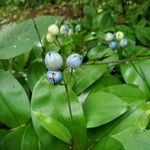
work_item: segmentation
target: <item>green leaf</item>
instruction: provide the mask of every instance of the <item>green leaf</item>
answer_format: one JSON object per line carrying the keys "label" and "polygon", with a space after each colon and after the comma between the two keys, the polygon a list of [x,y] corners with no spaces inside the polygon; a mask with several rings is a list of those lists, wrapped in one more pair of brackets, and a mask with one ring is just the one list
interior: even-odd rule
{"label": "green leaf", "polygon": [[89,24],[92,25],[92,21],[93,19],[97,14],[96,8],[91,6],[88,6],[84,7],[84,13]]}
{"label": "green leaf", "polygon": [[67,143],[70,143],[72,138],[72,137],[69,131],[63,124],[49,116],[43,113],[37,112],[33,112],[34,115],[37,116],[38,119],[42,127],[48,131],[49,133],[58,138]]}
{"label": "green leaf", "polygon": [[100,58],[105,57],[111,57],[111,55],[115,52],[111,51],[113,50],[104,46],[102,47],[103,46],[99,46],[92,48],[88,53],[88,58],[91,60]]}
{"label": "green leaf", "polygon": [[112,94],[102,92],[99,92],[95,93],[91,93],[87,98],[84,105],[84,109],[85,115],[87,122],[87,127],[90,128],[96,127],[107,123],[111,121],[119,116],[123,114],[127,111],[127,106],[125,102],[121,101],[122,100],[118,97]]}
{"label": "green leaf", "polygon": [[114,20],[111,14],[111,12],[105,12],[101,14],[100,14],[95,17],[94,16],[93,23],[93,28],[94,30],[98,30],[102,32],[105,32],[109,30],[110,31],[112,29],[114,29]]}
{"label": "green leaf", "polygon": [[150,60],[145,60],[141,61],[137,61],[131,63],[133,64],[130,63],[121,65],[121,69],[122,75],[124,79],[127,82],[125,83],[137,85],[139,88],[147,94],[147,98],[148,97],[150,96],[150,78],[149,74],[150,66]]}
{"label": "green leaf", "polygon": [[138,131],[138,130],[134,128],[130,128],[128,129],[123,131],[119,133],[112,136],[114,138],[123,144],[123,145],[125,149],[126,150],[149,150],[150,148],[149,140],[150,138],[150,130]]}
{"label": "green leaf", "polygon": [[132,56],[130,57],[140,56],[138,57],[145,56],[149,56],[150,55],[150,51],[145,47],[139,46],[128,46],[124,48],[125,50],[124,52],[123,50],[123,55],[125,55],[127,57]]}
{"label": "green leaf", "polygon": [[143,130],[147,125],[149,121],[149,119],[147,111],[149,111],[149,104],[142,101],[138,101],[131,106],[131,110],[127,112],[123,115],[113,121],[109,123],[104,126],[100,126],[100,127],[88,130],[88,147],[90,147],[95,150],[109,150],[113,148],[113,150],[119,150],[123,149],[123,148],[122,144],[113,138],[111,136],[120,132],[130,127],[137,127],[141,130]]}
{"label": "green leaf", "polygon": [[119,80],[120,79],[110,74],[104,74],[104,75],[89,87],[89,90],[92,92],[97,92],[101,89],[102,89],[111,85],[121,84],[121,81]]}
{"label": "green leaf", "polygon": [[[72,112],[73,120],[73,122],[72,122],[69,111],[68,104],[67,95],[65,89],[65,87],[60,85],[55,86],[49,83],[45,78],[46,77],[42,77],[38,82],[34,88],[31,102],[32,102],[31,106],[32,111],[36,111],[39,112],[44,113],[49,116],[63,124],[70,132],[73,138],[73,147],[76,149],[83,149],[86,138],[86,124],[81,104],[79,103],[75,94],[69,88],[68,95],[70,100]],[[32,115],[33,123],[37,134],[40,140],[45,147],[51,147],[55,146],[55,149],[64,149],[66,148],[66,144],[59,140],[53,136],[52,136],[42,127],[37,119],[34,115]]]}
{"label": "green leaf", "polygon": [[1,107],[0,113],[1,117],[0,118],[0,122],[1,122],[11,128],[16,127],[24,123],[29,119],[30,115],[30,107],[28,98],[23,88],[22,87],[14,77],[10,74],[2,70],[0,70],[0,109]]}
{"label": "green leaf", "polygon": [[79,94],[85,90],[93,83],[103,75],[106,71],[107,70],[106,65],[85,65],[83,66],[77,70],[76,70],[74,74],[75,82],[74,86],[73,87],[73,91],[77,94]]}
{"label": "green leaf", "polygon": [[31,90],[33,90],[33,86],[34,87],[36,83],[42,75],[46,72],[46,68],[45,65],[42,60],[38,59],[39,60],[36,60],[32,63],[30,64],[27,70],[27,81],[29,86]]}
{"label": "green leaf", "polygon": [[140,90],[137,86],[131,85],[123,84],[121,85],[115,85],[109,86],[103,89],[102,90],[102,91],[111,93],[118,96],[120,98],[126,102],[130,104],[131,103],[135,102],[136,101],[142,100],[146,100],[146,96],[144,92]]}
{"label": "green leaf", "polygon": [[92,20],[97,14],[96,8],[91,6],[87,6],[84,8],[84,12],[87,18],[87,19]]}
{"label": "green leaf", "polygon": [[40,141],[39,143],[38,138],[36,134],[32,124],[31,123],[27,126],[26,127],[23,134],[21,146],[21,150],[25,150],[29,149],[36,150],[40,150]]}
{"label": "green leaf", "polygon": [[[34,46],[35,42],[38,42],[39,40],[33,23],[31,19],[18,24],[12,24],[7,26],[0,31],[0,59],[7,59],[12,58],[14,57],[30,51],[33,46]],[[54,16],[44,16],[40,17],[34,18],[41,37],[47,33],[47,27],[51,24],[55,23],[56,21],[56,20],[60,19],[60,17]]]}
{"label": "green leaf", "polygon": [[137,27],[135,31],[136,35],[136,36],[140,42],[146,46],[150,47],[150,27]]}
{"label": "green leaf", "polygon": [[15,128],[4,137],[4,150],[14,150],[12,149],[19,150],[25,150],[29,149],[38,150],[42,150],[44,149],[39,140],[38,139],[38,138],[33,127],[32,123],[29,123],[27,126],[23,125],[16,128]]}
{"label": "green leaf", "polygon": [[1,150],[5,150],[4,147],[4,139],[5,135],[9,134],[8,133],[8,130],[2,129],[0,129],[0,148]]}
{"label": "green leaf", "polygon": [[21,150],[21,146],[23,134],[24,132],[25,126],[21,127],[20,127],[12,131],[4,137],[4,148],[5,146],[4,150],[15,150],[13,149],[17,150]]}

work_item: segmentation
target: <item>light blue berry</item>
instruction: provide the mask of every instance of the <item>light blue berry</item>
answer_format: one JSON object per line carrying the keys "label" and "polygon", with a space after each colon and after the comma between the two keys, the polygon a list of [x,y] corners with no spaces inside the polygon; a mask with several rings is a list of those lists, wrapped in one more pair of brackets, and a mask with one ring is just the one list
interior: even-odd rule
{"label": "light blue berry", "polygon": [[128,40],[126,39],[122,39],[119,44],[120,47],[124,47],[128,45]]}
{"label": "light blue berry", "polygon": [[57,70],[61,69],[61,68],[63,64],[63,60],[61,56],[58,52],[52,51],[50,52],[48,52],[45,57],[45,64],[47,68],[53,71],[57,71]]}
{"label": "light blue berry", "polygon": [[73,54],[69,56],[68,57],[66,61],[68,67],[72,69],[76,69],[77,68],[82,64],[83,60],[83,56],[78,54]]}
{"label": "light blue berry", "polygon": [[109,47],[112,49],[116,49],[118,46],[118,45],[116,41],[112,41],[109,43]]}
{"label": "light blue berry", "polygon": [[69,27],[66,25],[62,25],[60,28],[60,33],[65,35],[69,33]]}
{"label": "light blue berry", "polygon": [[60,84],[62,82],[63,78],[63,73],[60,71],[52,71],[48,70],[46,74],[46,79],[51,83],[55,85]]}

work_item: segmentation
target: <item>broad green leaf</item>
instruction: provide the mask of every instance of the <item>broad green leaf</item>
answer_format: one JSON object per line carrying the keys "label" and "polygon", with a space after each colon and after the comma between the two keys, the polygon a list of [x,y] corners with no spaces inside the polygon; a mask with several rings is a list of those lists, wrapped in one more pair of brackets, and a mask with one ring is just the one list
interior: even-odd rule
{"label": "broad green leaf", "polygon": [[150,138],[150,130],[138,131],[138,130],[134,128],[130,128],[128,129],[127,129],[119,133],[112,136],[114,138],[123,144],[123,145],[125,149],[126,150],[149,150],[150,148],[149,140]]}
{"label": "broad green leaf", "polygon": [[114,52],[112,51],[113,50],[104,46],[102,47],[103,46],[98,46],[93,48],[88,52],[88,58],[91,60],[96,59],[100,58],[98,59],[105,57],[103,58],[111,57],[112,56]]}
{"label": "broad green leaf", "polygon": [[[49,83],[45,78],[46,77],[42,77],[38,82],[34,88],[31,103],[32,101],[32,111],[35,111],[47,114],[49,116],[63,124],[70,132],[73,138],[73,147],[76,149],[83,149],[86,137],[86,125],[84,116],[81,104],[79,103],[75,94],[69,89],[68,94],[71,104],[72,113],[73,117],[73,122],[72,122],[69,111],[68,105],[67,94],[65,90],[65,87],[60,85],[55,86]],[[67,145],[53,136],[50,135],[40,124],[40,123],[37,118],[33,115],[32,114],[33,123],[37,134],[40,140],[45,147],[51,147],[55,146],[55,150],[60,149],[60,148],[65,149]]]}
{"label": "broad green leaf", "polygon": [[142,100],[146,100],[146,96],[144,92],[140,90],[137,86],[131,85],[124,84],[120,85],[115,85],[109,86],[101,90],[103,91],[111,93],[118,96],[120,98],[126,102],[130,104],[131,103],[135,102],[136,101]]}
{"label": "broad green leaf", "polygon": [[110,31],[112,29],[114,29],[114,20],[111,14],[111,12],[105,12],[103,13],[102,13],[98,15],[95,17],[94,17],[93,21],[92,25],[93,23],[93,29],[96,30],[100,30],[102,33],[102,31],[105,32],[109,30]]}
{"label": "broad green leaf", "polygon": [[110,74],[104,74],[104,75],[90,86],[89,89],[91,92],[97,92],[101,89],[107,87],[111,85],[114,85],[121,84],[121,81],[116,77]]}
{"label": "broad green leaf", "polygon": [[140,42],[146,46],[150,47],[150,27],[137,27],[135,31],[136,35],[136,36]]}
{"label": "broad green leaf", "polygon": [[149,74],[150,66],[150,60],[144,60],[142,61],[137,61],[130,63],[130,62],[126,64],[121,65],[121,69],[122,75],[124,79],[127,82],[125,83],[137,85],[140,89],[146,93],[149,98],[150,94],[150,78]]}
{"label": "broad green leaf", "polygon": [[8,134],[9,131],[4,129],[0,129],[0,150],[5,150],[4,147],[4,136]]}
{"label": "broad green leaf", "polygon": [[84,12],[87,18],[87,19],[91,20],[97,15],[97,11],[95,7],[90,6],[86,6],[84,9]]}
{"label": "broad green leaf", "polygon": [[37,112],[33,112],[34,115],[37,116],[38,119],[42,127],[48,131],[49,133],[63,141],[67,143],[70,143],[72,138],[72,137],[69,131],[63,124],[49,116],[43,113]]}
{"label": "broad green leaf", "polygon": [[21,127],[20,127],[16,129],[15,129],[9,133],[4,137],[4,150],[15,150],[13,149],[17,150],[21,150],[21,146],[23,134],[24,132],[25,126]]}
{"label": "broad green leaf", "polygon": [[87,127],[90,128],[96,127],[107,123],[111,121],[119,116],[123,114],[127,111],[127,106],[125,102],[121,101],[122,100],[118,97],[112,94],[101,92],[97,92],[95,93],[91,93],[87,98],[84,105],[84,109],[85,115],[87,122]]}
{"label": "broad green leaf", "polygon": [[32,124],[30,124],[27,126],[26,127],[23,134],[21,146],[21,150],[30,150],[28,149],[35,150],[39,150],[40,149],[39,145],[40,147],[39,143],[40,144],[38,140],[38,138],[36,134]]}
{"label": "broad green leaf", "polygon": [[91,6],[85,6],[84,9],[84,13],[86,17],[86,19],[91,26],[92,26],[92,21],[93,19],[97,14],[96,8]]}
{"label": "broad green leaf", "polygon": [[145,56],[149,56],[150,55],[150,51],[145,47],[141,46],[128,46],[124,48],[125,50],[124,52],[123,50],[123,55],[127,56],[127,57],[131,56],[130,57],[140,56],[138,57]]}
{"label": "broad green leaf", "polygon": [[0,70],[0,109],[0,122],[1,122],[11,128],[16,127],[24,123],[29,119],[30,115],[30,107],[28,98],[23,88],[22,87],[14,77],[10,74],[2,70]]}
{"label": "broad green leaf", "polygon": [[77,95],[78,94],[79,94],[85,90],[93,83],[103,75],[106,71],[107,70],[106,65],[85,65],[83,66],[77,70],[76,70],[74,74],[75,82],[74,87],[73,85],[73,89]]}
{"label": "broad green leaf", "polygon": [[[0,31],[0,59],[7,59],[12,58],[14,57],[30,51],[33,46],[34,46],[35,42],[38,42],[39,40],[32,20],[30,19],[28,20],[23,22],[19,24],[8,25]],[[55,16],[44,16],[40,17],[34,18],[41,37],[47,33],[47,27],[51,24],[55,23],[56,21],[57,20],[62,18]]]}
{"label": "broad green leaf", "polygon": [[38,150],[44,150],[43,146],[41,144],[38,139],[32,124],[30,122],[27,126],[23,125],[16,128],[15,128],[8,133],[4,138],[4,150],[25,150],[29,149]]}
{"label": "broad green leaf", "polygon": [[30,64],[27,70],[27,81],[31,90],[33,90],[33,86],[34,87],[36,83],[42,75],[46,72],[46,68],[44,63],[42,62],[44,61],[37,59],[39,60],[37,60],[32,63],[31,62],[31,66]]}
{"label": "broad green leaf", "polygon": [[94,150],[109,150],[113,148],[113,150],[123,150],[123,148],[122,144],[113,138],[111,136],[120,132],[130,127],[135,127],[141,129],[139,130],[143,130],[147,125],[149,121],[149,119],[147,111],[149,111],[149,104],[142,101],[137,101],[139,102],[135,102],[131,107],[131,110],[127,112],[123,115],[113,121],[109,123],[104,126],[100,126],[100,127],[88,130],[88,147],[90,147]]}

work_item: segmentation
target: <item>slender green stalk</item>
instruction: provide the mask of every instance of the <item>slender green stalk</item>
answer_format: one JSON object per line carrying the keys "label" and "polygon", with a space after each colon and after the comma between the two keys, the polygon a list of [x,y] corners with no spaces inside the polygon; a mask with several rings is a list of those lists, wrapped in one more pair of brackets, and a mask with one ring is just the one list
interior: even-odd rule
{"label": "slender green stalk", "polygon": [[83,64],[85,65],[95,65],[108,64],[122,64],[127,63],[131,61],[137,61],[142,60],[146,60],[150,59],[150,56],[147,56],[143,57],[136,57],[124,59],[115,61],[110,61],[106,62],[100,61],[94,61],[96,60],[86,63]]}
{"label": "slender green stalk", "polygon": [[[146,85],[148,89],[149,92],[150,93],[150,87],[148,83],[144,77],[142,72],[140,73],[132,61],[130,61],[131,64],[137,73]],[[126,50],[124,49],[125,52],[128,57],[129,57],[129,56]],[[150,94],[149,93],[148,95],[149,99],[150,98]]]}
{"label": "slender green stalk", "polygon": [[44,56],[46,50],[42,42],[39,30],[38,29],[38,28],[34,19],[34,16],[32,15],[33,13],[33,9],[30,14],[31,16],[32,21],[35,29],[37,33],[38,38],[41,45],[42,51],[43,49],[42,55]]}
{"label": "slender green stalk", "polygon": [[64,84],[66,92],[67,97],[68,105],[70,116],[72,122],[73,124],[73,117],[72,113],[71,104],[69,97],[68,86],[67,84]]}

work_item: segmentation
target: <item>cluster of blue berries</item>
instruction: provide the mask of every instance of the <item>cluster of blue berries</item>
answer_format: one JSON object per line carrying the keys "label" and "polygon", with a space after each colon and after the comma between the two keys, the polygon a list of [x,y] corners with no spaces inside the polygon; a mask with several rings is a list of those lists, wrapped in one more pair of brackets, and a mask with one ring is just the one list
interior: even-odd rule
{"label": "cluster of blue berries", "polygon": [[110,48],[112,49],[116,49],[122,47],[124,47],[128,45],[128,39],[126,38],[124,38],[124,33],[120,31],[119,31],[114,34],[110,32],[107,32],[105,35],[105,41],[108,42]]}
{"label": "cluster of blue berries", "polygon": [[[47,53],[45,57],[45,64],[48,70],[46,74],[46,77],[49,82],[55,85],[60,84],[62,82],[63,78],[63,72],[60,70],[63,70],[63,59],[61,55],[57,52],[53,51],[51,51]],[[75,53],[67,57],[66,61],[67,67],[73,70],[74,69],[76,69],[82,64],[83,60],[83,56]]]}

